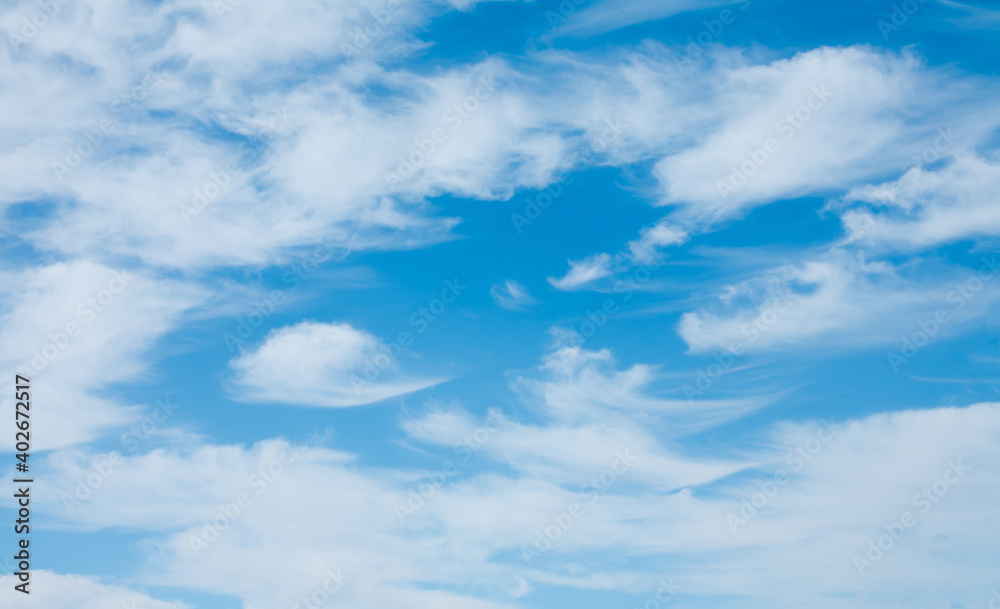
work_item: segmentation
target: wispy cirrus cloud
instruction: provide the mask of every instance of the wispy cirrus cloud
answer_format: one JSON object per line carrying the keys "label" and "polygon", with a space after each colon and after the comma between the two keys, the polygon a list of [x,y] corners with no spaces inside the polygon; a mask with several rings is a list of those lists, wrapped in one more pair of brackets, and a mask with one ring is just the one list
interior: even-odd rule
{"label": "wispy cirrus cloud", "polygon": [[[568,11],[560,5],[558,14],[561,18],[551,35],[555,37],[584,37],[597,35],[644,22],[660,20],[686,12],[731,4],[731,0],[634,0],[612,1],[604,0],[579,9],[573,6],[574,11]],[[748,5],[751,0],[741,0],[741,4]]]}
{"label": "wispy cirrus cloud", "polygon": [[569,261],[570,269],[563,277],[559,278],[548,277],[548,281],[554,287],[560,290],[569,291],[579,290],[596,281],[609,276],[613,272],[615,261],[609,254],[599,253],[581,260]]}
{"label": "wispy cirrus cloud", "polygon": [[490,295],[498,305],[506,309],[517,311],[522,311],[537,303],[537,299],[532,296],[523,285],[514,280],[506,279],[503,284],[494,284],[490,290]]}

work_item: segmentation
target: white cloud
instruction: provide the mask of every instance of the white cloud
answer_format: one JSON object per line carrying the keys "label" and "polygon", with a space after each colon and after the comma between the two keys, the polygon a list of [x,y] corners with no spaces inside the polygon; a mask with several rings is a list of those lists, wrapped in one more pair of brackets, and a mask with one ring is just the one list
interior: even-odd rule
{"label": "white cloud", "polygon": [[641,230],[639,238],[628,243],[628,248],[631,259],[639,263],[650,263],[659,259],[658,248],[685,243],[690,237],[684,229],[665,221],[661,221],[655,225]]}
{"label": "white cloud", "polygon": [[[982,405],[880,414],[851,421],[837,421],[835,434],[816,422],[770,425],[728,452],[665,439],[666,446],[651,452],[652,433],[618,426],[536,426],[515,422],[482,446],[494,458],[518,467],[516,475],[483,473],[470,477],[459,461],[459,479],[446,480],[401,523],[396,509],[412,499],[411,490],[432,479],[427,474],[359,467],[343,454],[323,449],[299,449],[296,458],[264,479],[261,473],[290,446],[283,442],[265,442],[253,448],[206,446],[185,454],[158,452],[129,458],[90,499],[96,504],[67,516],[55,501],[40,498],[39,508],[53,524],[88,514],[89,526],[136,526],[165,531],[144,544],[150,559],[137,573],[138,582],[238,595],[248,607],[286,606],[319,586],[331,568],[350,578],[336,598],[343,607],[363,607],[390,600],[408,609],[433,600],[447,607],[511,608],[535,584],[555,583],[573,588],[648,593],[666,572],[693,602],[723,593],[740,598],[741,606],[795,607],[805,596],[821,607],[837,607],[847,597],[860,607],[905,607],[908,593],[969,605],[996,583],[987,558],[999,539],[986,506],[1000,479],[1000,404]],[[468,434],[472,418],[458,413],[440,413],[407,426],[419,438],[449,446],[449,434]],[[917,522],[860,578],[853,559],[907,511]],[[639,460],[591,504],[580,488],[611,465],[606,459],[620,443]],[[541,557],[526,565],[520,553],[574,501],[586,509]],[[743,451],[743,465],[757,470],[724,480],[698,472],[706,455]],[[66,460],[55,454],[40,480],[71,482],[82,457]],[[763,487],[771,494],[734,533],[727,519]],[[625,569],[595,559],[611,552],[649,558]],[[205,535],[216,519],[226,527],[195,556],[190,539]],[[241,491],[250,494],[252,501],[226,522],[221,508],[235,501]],[[297,552],[262,571],[260,559],[291,545]],[[943,487],[944,472],[959,462],[964,470]],[[663,486],[669,479],[692,484],[676,492]],[[767,488],[778,469],[787,475],[782,484]],[[148,511],[152,495],[165,520]],[[952,552],[961,552],[969,562],[951,560]],[[924,488],[937,500],[919,501]]]}
{"label": "white cloud", "polygon": [[680,435],[710,426],[741,415],[762,404],[761,400],[735,401],[701,401],[693,403],[686,399],[657,396],[653,386],[663,375],[658,367],[647,364],[636,364],[624,370],[618,370],[611,352],[607,349],[592,351],[576,346],[555,345],[545,356],[539,369],[542,378],[518,377],[513,385],[525,402],[539,404],[549,416],[561,421],[599,421],[607,417],[623,413],[639,413],[664,419],[668,422],[665,433]]}
{"label": "white cloud", "polygon": [[[973,91],[990,90],[994,83],[927,68],[918,57],[862,47],[820,48],[777,61],[762,62],[753,54],[715,47],[688,64],[678,64],[671,51],[650,43],[637,52],[614,59],[620,64],[613,74],[605,61],[582,64],[574,55],[553,53],[546,57],[552,67],[574,67],[575,83],[554,78],[554,82],[575,91],[579,101],[571,106],[556,93],[546,93],[546,102],[570,118],[572,127],[584,130],[583,143],[602,139],[612,124],[614,141],[602,155],[583,154],[588,163],[620,166],[658,157],[653,173],[661,185],[657,204],[674,206],[661,222],[629,243],[624,254],[641,264],[636,248],[653,254],[657,237],[676,242],[681,231],[690,235],[707,232],[755,207],[802,196],[834,192],[879,176],[898,174],[912,158],[941,143],[941,132],[949,133],[938,156],[980,144],[1000,122]],[[614,83],[608,95],[598,83]],[[671,226],[671,234],[657,232]]]}
{"label": "white cloud", "polygon": [[659,397],[653,387],[660,373],[654,366],[640,364],[618,371],[609,350],[591,351],[579,347],[555,346],[545,357],[538,373],[541,378],[517,377],[511,384],[523,403],[539,410],[546,423],[537,425],[506,421],[501,425],[492,420],[477,425],[469,414],[456,409],[433,411],[423,418],[405,423],[408,433],[423,441],[446,446],[458,445],[487,431],[488,440],[477,443],[477,450],[488,452],[518,471],[560,484],[572,484],[606,468],[621,453],[637,458],[628,478],[666,490],[713,481],[745,468],[745,464],[713,460],[688,459],[666,445],[669,440],[733,420],[765,404],[767,398],[727,401],[696,401]]}
{"label": "white cloud", "polygon": [[522,311],[531,306],[537,303],[537,299],[532,296],[523,285],[514,280],[506,279],[504,285],[494,284],[490,290],[490,294],[500,307],[514,311]]}
{"label": "white cloud", "polygon": [[[411,474],[360,467],[348,454],[326,449],[297,447],[275,439],[251,447],[202,445],[192,450],[161,450],[125,458],[87,500],[67,514],[61,498],[89,468],[88,461],[101,461],[105,455],[86,455],[77,452],[57,453],[46,462],[50,476],[36,487],[39,508],[50,512],[59,525],[88,530],[120,526],[158,533],[141,544],[150,559],[137,570],[136,579],[149,584],[239,596],[247,607],[289,607],[321,586],[331,569],[346,578],[346,585],[330,598],[339,606],[362,607],[385,604],[415,609],[432,605],[454,608],[500,609],[514,606],[503,599],[490,600],[473,586],[476,581],[488,582],[491,588],[512,579],[509,568],[488,564],[476,549],[482,542],[438,544],[438,535],[407,531],[396,515],[396,505],[406,503],[410,487],[418,483]],[[274,569],[258,570],[248,565],[275,551],[279,545],[296,547],[294,555]]]}
{"label": "white cloud", "polygon": [[[55,573],[49,570],[34,570],[31,575],[30,594],[25,595],[9,590],[4,591],[4,595],[18,595],[17,606],[27,609],[41,608],[50,609],[102,609],[126,607],[134,607],[146,609],[186,609],[190,606],[182,602],[158,600],[146,594],[117,585],[105,583],[94,577],[88,576]],[[4,583],[11,583],[6,578]]]}
{"label": "white cloud", "polygon": [[[721,113],[715,127],[696,145],[660,161],[655,172],[665,185],[665,201],[686,205],[685,216],[702,222],[730,217],[750,206],[835,188],[875,175],[898,170],[907,159],[933,140],[939,127],[954,126],[955,130],[972,138],[996,125],[997,117],[986,113],[960,91],[950,94],[940,89],[944,75],[924,70],[917,59],[906,55],[896,56],[857,47],[844,49],[822,48],[766,65],[725,70],[713,110]],[[939,111],[952,94],[955,107],[933,121],[909,122],[901,118],[904,111],[919,116]]]}
{"label": "white cloud", "polygon": [[239,356],[230,363],[235,375],[233,381],[237,397],[243,400],[257,402],[272,402],[302,406],[345,407],[367,404],[432,386],[444,380],[439,378],[419,378],[404,376],[398,370],[398,359],[404,347],[396,343],[388,346],[369,333],[354,328],[348,324],[303,322],[292,326],[273,330],[256,350]]}
{"label": "white cloud", "polygon": [[945,167],[937,170],[914,168],[895,181],[879,185],[853,188],[835,204],[846,207],[853,203],[869,203],[876,211],[853,207],[841,213],[850,241],[866,244],[884,245],[899,250],[921,250],[966,239],[989,238],[1000,235],[1000,162],[962,152]]}
{"label": "white cloud", "polygon": [[591,283],[609,276],[613,271],[613,264],[615,260],[609,255],[605,253],[600,253],[578,261],[569,260],[570,269],[564,277],[560,278],[549,277],[548,280],[551,285],[560,290],[571,291],[582,289]]}
{"label": "white cloud", "polygon": [[[424,74],[380,67],[379,60],[420,44],[412,36],[442,5],[407,5],[362,53],[345,55],[343,48],[385,6],[313,1],[293,10],[245,2],[222,17],[206,6],[180,2],[161,3],[151,12],[115,6],[71,6],[0,70],[11,86],[0,97],[26,121],[0,120],[0,127],[17,146],[0,155],[1,201],[5,206],[44,201],[44,220],[17,229],[30,244],[65,255],[89,257],[109,264],[133,257],[155,266],[186,269],[228,265],[268,265],[290,249],[331,237],[354,249],[411,247],[445,239],[458,219],[438,217],[424,199],[444,194],[484,199],[506,199],[519,189],[544,187],[578,166],[627,164],[653,159],[663,188],[658,202],[682,207],[671,223],[688,232],[704,229],[705,223],[773,200],[837,187],[897,169],[938,126],[953,125],[970,148],[998,122],[988,106],[968,94],[971,80],[927,69],[916,59],[866,48],[820,49],[770,63],[723,47],[688,65],[675,65],[672,51],[653,43],[600,56],[559,52],[536,53],[515,64],[494,58]],[[750,147],[762,146],[777,120],[803,103],[820,84],[833,94],[745,186],[722,202],[715,186]],[[288,80],[281,62],[326,66],[316,77]],[[79,165],[57,180],[52,163],[67,163],[67,146],[87,151]],[[934,116],[934,124],[888,120],[886,116]],[[195,216],[183,211],[199,200],[204,208]],[[104,134],[92,135],[103,119],[112,125]],[[50,58],[63,52],[73,70]],[[261,36],[268,38],[268,53],[259,52]],[[257,90],[248,104],[242,94]],[[606,142],[595,154],[594,141]]]}
{"label": "white cloud", "polygon": [[[201,288],[173,280],[165,280],[140,271],[115,269],[85,261],[74,261],[4,273],[0,299],[5,313],[0,317],[0,359],[8,370],[19,370],[32,379],[32,397],[36,405],[31,426],[37,430],[36,450],[91,440],[111,427],[125,424],[139,416],[138,408],[122,405],[100,395],[111,384],[136,380],[146,372],[147,354],[155,342],[177,326],[183,314],[205,301],[207,295]],[[13,405],[12,397],[3,396],[4,407]],[[1,440],[8,447],[12,437]]]}
{"label": "white cloud", "polygon": [[[510,196],[516,186],[545,186],[555,168],[566,166],[561,138],[523,129],[539,122],[522,97],[498,89],[508,69],[496,59],[427,76],[381,70],[373,61],[416,46],[409,33],[420,28],[431,15],[448,9],[444,3],[402,3],[385,27],[376,19],[388,6],[375,0],[366,4],[314,1],[291,9],[247,1],[220,15],[209,5],[185,2],[159,3],[155,10],[135,12],[119,6],[70,5],[2,69],[4,80],[17,84],[3,93],[28,121],[0,121],[0,127],[17,146],[3,156],[4,206],[43,199],[53,207],[44,221],[19,232],[45,249],[105,261],[132,256],[154,265],[186,268],[236,264],[268,265],[284,250],[333,236],[349,247],[410,247],[444,238],[456,220],[425,214],[422,197],[445,192],[488,198]],[[447,137],[404,184],[392,184],[384,177],[440,129]],[[332,65],[333,73],[289,86],[282,62]],[[361,52],[343,50],[368,26],[381,30]],[[391,99],[373,99],[368,93],[373,86],[395,91]],[[482,106],[469,113],[450,112],[466,102]],[[248,104],[243,95],[252,88],[263,91]],[[20,13],[14,9],[5,16],[18,25]],[[56,175],[52,163],[74,166]],[[23,10],[39,10],[35,4],[24,3]],[[68,62],[49,60],[59,52]],[[333,174],[339,188],[327,187]],[[511,142],[511,131],[525,134]]]}
{"label": "white cloud", "polygon": [[[118,452],[96,453],[77,448],[63,449],[48,456],[45,465],[53,475],[37,489],[37,504],[60,516],[56,526],[64,529],[88,531],[114,526],[153,531],[170,531],[194,525],[212,517],[219,504],[230,501],[241,492],[258,493],[261,481],[268,482],[276,476],[266,470],[291,467],[282,461],[299,462],[315,461],[329,465],[350,463],[354,456],[338,451],[292,446],[280,440],[263,441],[249,448],[240,446],[204,444],[202,438],[184,436],[167,448],[159,448],[143,453],[124,456]],[[132,494],[135,498],[120,502],[122,496]]]}
{"label": "white cloud", "polygon": [[949,18],[948,21],[955,24],[963,30],[987,30],[1000,28],[1000,11],[983,8],[969,4],[950,0],[941,0],[941,4],[965,13],[966,16]]}
{"label": "white cloud", "polygon": [[[939,309],[948,313],[948,324],[942,331],[946,334],[958,330],[962,323],[985,313],[1000,295],[1000,285],[987,284],[981,291],[957,301],[953,291],[964,283],[963,270],[954,268],[935,269],[928,264],[929,278],[916,282],[903,277],[894,266],[884,262],[867,262],[863,256],[836,249],[803,264],[778,267],[727,289],[717,304],[681,315],[678,331],[693,352],[762,350],[782,347],[805,348],[831,344],[869,345],[894,341],[919,329],[918,323],[932,318]],[[740,346],[733,350],[734,341]]]}
{"label": "white cloud", "polygon": [[[730,0],[606,0],[578,10],[574,3],[567,5],[573,8],[568,17],[563,18],[566,10],[563,4],[556,8],[561,12],[551,11],[545,15],[552,21],[558,24],[552,36],[590,36],[615,30],[635,24],[662,19],[689,11],[710,8],[730,3]],[[749,0],[744,0],[742,4],[748,4]]]}

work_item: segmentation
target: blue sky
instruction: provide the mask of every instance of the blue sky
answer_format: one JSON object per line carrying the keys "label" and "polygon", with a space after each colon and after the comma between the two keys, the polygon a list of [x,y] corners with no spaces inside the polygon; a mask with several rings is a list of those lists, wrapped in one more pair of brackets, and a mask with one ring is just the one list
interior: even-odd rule
{"label": "blue sky", "polygon": [[[311,0],[291,6],[253,1],[108,2],[53,0],[0,6],[3,139],[0,188],[0,355],[9,374],[28,373],[33,384],[33,594],[15,594],[11,560],[2,564],[2,607],[296,609],[312,606],[492,609],[584,607],[996,607],[1000,600],[1000,538],[993,514],[1000,482],[997,313],[1000,297],[998,11],[987,2],[922,1],[817,3],[675,0],[517,1]],[[0,439],[13,475],[13,432]],[[10,495],[0,502],[0,518],[16,518]],[[0,405],[13,418],[10,395]]]}

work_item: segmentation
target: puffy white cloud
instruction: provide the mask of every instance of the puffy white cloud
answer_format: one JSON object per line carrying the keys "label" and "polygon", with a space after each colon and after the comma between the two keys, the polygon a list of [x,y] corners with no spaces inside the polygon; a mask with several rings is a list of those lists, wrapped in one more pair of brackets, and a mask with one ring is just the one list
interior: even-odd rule
{"label": "puffy white cloud", "polygon": [[269,333],[265,341],[253,351],[242,354],[231,362],[234,388],[238,399],[256,402],[272,402],[302,406],[343,407],[367,404],[432,386],[445,380],[440,378],[418,378],[405,376],[398,371],[398,359],[404,347],[398,344],[386,345],[369,333],[356,329],[348,324],[302,322]]}
{"label": "puffy white cloud", "polygon": [[[938,128],[952,127],[965,138],[978,140],[997,124],[997,119],[969,96],[963,86],[949,92],[940,89],[949,76],[925,69],[914,56],[886,54],[859,47],[840,49],[822,48],[760,66],[739,66],[723,70],[712,108],[719,116],[710,133],[695,145],[661,160],[655,171],[665,185],[665,202],[685,205],[684,217],[703,222],[727,218],[755,205],[836,188],[901,168],[907,159],[938,138]],[[934,115],[934,120],[919,121],[902,119],[905,113],[918,117]]]}
{"label": "puffy white cloud", "polygon": [[[135,420],[140,409],[122,405],[100,395],[100,391],[115,383],[136,380],[146,371],[149,351],[155,342],[177,326],[185,313],[206,300],[207,294],[199,287],[134,270],[115,269],[85,261],[26,268],[19,272],[6,271],[0,297],[4,312],[0,319],[0,359],[8,370],[16,370],[32,379],[32,427],[38,430],[34,448],[43,449],[91,440],[107,429]],[[2,404],[13,407],[12,397],[3,396]],[[12,438],[4,438],[2,442],[9,447]]]}
{"label": "puffy white cloud", "polygon": [[[441,239],[456,221],[424,213],[422,198],[443,192],[490,198],[509,196],[515,186],[547,184],[554,169],[566,165],[560,138],[536,132],[510,142],[507,134],[538,123],[521,97],[497,89],[507,69],[496,60],[426,76],[384,71],[372,61],[415,46],[408,34],[448,6],[443,3],[400,3],[384,27],[386,3],[375,1],[363,5],[316,1],[293,9],[247,1],[217,14],[211,5],[183,2],[160,3],[151,12],[84,3],[67,7],[0,70],[0,76],[17,86],[2,94],[26,116],[49,115],[49,120],[0,121],[0,128],[18,145],[5,152],[3,205],[45,200],[46,221],[21,231],[27,239],[50,250],[107,261],[127,255],[155,265],[186,268],[236,264],[269,264],[284,250],[334,236],[346,247],[412,246]],[[291,85],[277,66],[296,62],[305,69],[332,60],[331,72]],[[386,179],[408,157],[425,154],[405,180]],[[372,98],[367,92],[373,85],[393,91],[391,99]],[[12,9],[5,16],[16,23],[21,12]],[[260,89],[247,104],[244,92]],[[419,147],[429,141],[435,149],[426,153]],[[357,49],[359,35],[371,44]],[[17,10],[39,10],[30,2]],[[332,174],[339,188],[328,188]]]}
{"label": "puffy white cloud", "polygon": [[1000,162],[968,153],[960,153],[942,169],[932,170],[915,167],[897,180],[879,185],[853,188],[834,204],[840,208],[856,203],[869,203],[876,211],[852,206],[841,214],[850,241],[868,245],[878,245],[900,250],[921,250],[966,239],[994,238],[1000,234]]}

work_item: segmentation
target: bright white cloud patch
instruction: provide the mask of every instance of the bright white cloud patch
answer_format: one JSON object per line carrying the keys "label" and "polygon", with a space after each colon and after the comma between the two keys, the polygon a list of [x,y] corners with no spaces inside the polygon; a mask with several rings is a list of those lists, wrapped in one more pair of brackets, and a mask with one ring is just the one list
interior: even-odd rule
{"label": "bright white cloud patch", "polygon": [[884,245],[900,250],[918,250],[967,239],[996,238],[1000,232],[1000,163],[967,152],[956,157],[944,168],[936,170],[913,168],[898,180],[875,186],[852,188],[837,205],[844,206],[854,203],[867,203],[875,209],[852,208],[841,213],[850,240],[864,244]]}
{"label": "bright white cloud patch", "polygon": [[[983,315],[1000,296],[1000,283],[991,280],[997,274],[986,265],[981,269],[986,280],[979,279],[976,273],[945,267],[942,275],[925,283],[915,284],[901,276],[896,268],[886,262],[867,262],[862,255],[853,255],[843,250],[834,250],[819,259],[773,269],[725,291],[719,303],[681,316],[677,330],[693,352],[726,351],[737,353],[783,347],[805,349],[820,342],[866,344],[886,343],[921,330],[920,324],[935,323],[936,333],[949,334],[965,322]],[[976,289],[971,291],[965,286],[971,281]]]}
{"label": "bright white cloud patch", "polygon": [[639,238],[628,243],[628,250],[632,259],[639,263],[648,263],[658,260],[658,248],[683,244],[688,240],[689,236],[687,232],[679,227],[666,222],[660,222],[653,226],[642,230]]}
{"label": "bright white cloud patch", "polygon": [[304,406],[343,407],[362,405],[425,388],[439,383],[443,380],[406,377],[399,372],[398,359],[404,347],[397,343],[387,345],[372,335],[346,324],[327,324],[312,322],[303,323],[273,331],[258,348],[233,360],[231,366],[235,374],[233,381],[239,399],[257,402],[272,402]]}
{"label": "bright white cloud patch", "polygon": [[857,181],[865,177],[901,168],[911,155],[918,154],[938,136],[937,129],[947,126],[976,140],[975,134],[996,126],[996,117],[968,104],[972,101],[958,98],[953,103],[967,108],[970,114],[951,113],[946,122],[920,123],[903,120],[902,113],[920,115],[938,111],[948,94],[940,91],[930,93],[944,76],[923,70],[915,57],[879,54],[862,48],[835,49],[823,48],[764,66],[739,68],[729,71],[716,107],[718,122],[698,145],[662,160],[655,171],[665,185],[665,202],[684,204],[691,219],[714,220],[740,213],[743,209],[775,199],[799,196]]}
{"label": "bright white cloud patch", "polygon": [[[38,384],[35,399],[46,406],[36,412],[37,450],[93,440],[109,428],[133,421],[139,416],[138,409],[101,395],[111,384],[136,380],[146,372],[148,352],[155,343],[180,323],[184,313],[207,300],[203,288],[133,270],[115,269],[82,260],[5,273],[0,299],[5,311],[0,317],[0,358],[8,370],[18,370]],[[13,396],[2,398],[4,406],[13,406]],[[14,437],[3,437],[3,444],[9,446]]]}
{"label": "bright white cloud patch", "polygon": [[569,291],[577,290],[585,287],[591,283],[609,276],[613,272],[614,260],[611,256],[605,253],[599,253],[582,260],[575,261],[569,260],[570,270],[562,278],[548,278],[549,283],[558,289]]}
{"label": "bright white cloud patch", "polygon": [[[130,607],[154,609],[187,609],[191,606],[182,602],[160,600],[142,592],[135,591],[126,587],[105,583],[98,578],[90,576],[57,574],[49,570],[39,570],[33,574],[34,584],[30,587],[31,593],[18,599],[18,606],[27,609],[103,609],[111,607]],[[9,577],[4,581],[10,581]]]}

